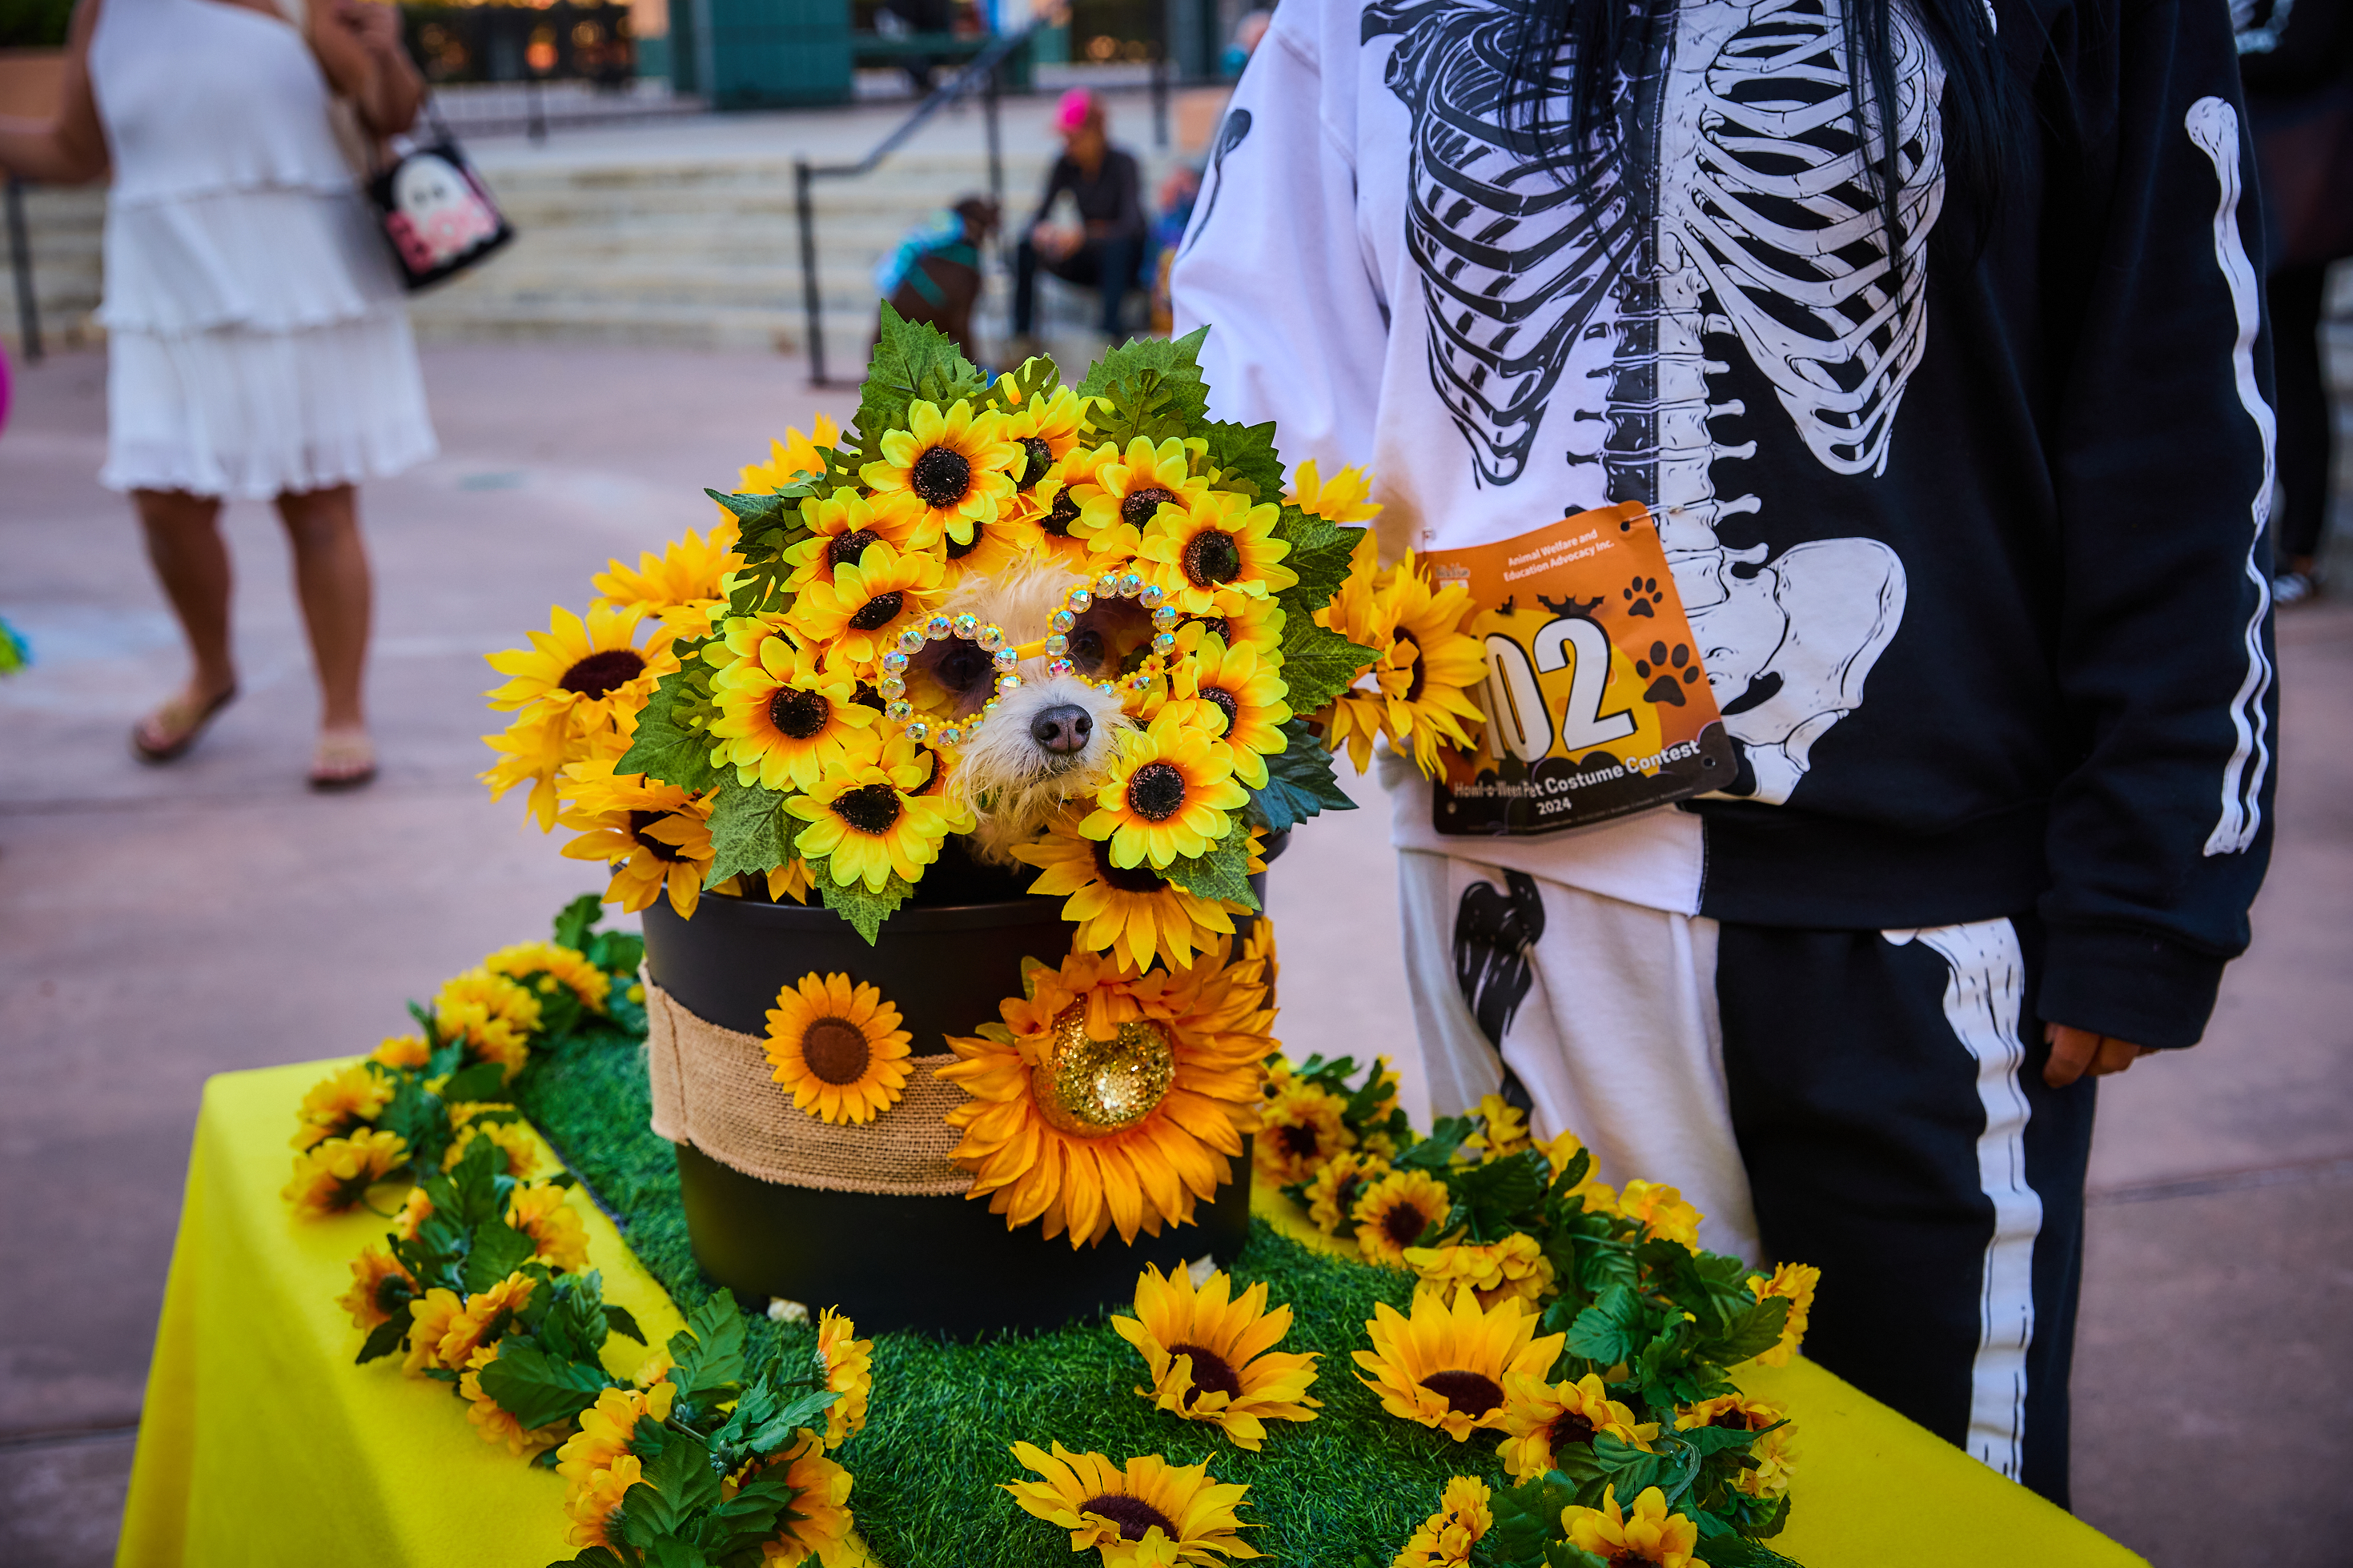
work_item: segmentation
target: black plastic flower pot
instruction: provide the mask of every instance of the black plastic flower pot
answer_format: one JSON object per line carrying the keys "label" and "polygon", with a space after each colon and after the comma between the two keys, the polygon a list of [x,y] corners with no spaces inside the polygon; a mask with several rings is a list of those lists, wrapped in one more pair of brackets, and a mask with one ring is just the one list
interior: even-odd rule
{"label": "black plastic flower pot", "polygon": [[[695,1257],[707,1276],[752,1305],[776,1298],[848,1311],[864,1331],[910,1328],[955,1335],[1053,1326],[1129,1298],[1146,1262],[1169,1269],[1208,1254],[1229,1262],[1248,1237],[1250,1173],[1248,1140],[1233,1176],[1187,1225],[1123,1244],[1115,1232],[1074,1250],[1065,1236],[1047,1240],[1037,1223],[1014,1230],[984,1202],[959,1196],[878,1195],[782,1184],[746,1174],[688,1143],[676,1146],[685,1215]],[[658,900],[642,917],[649,973],[680,1005],[709,1022],[757,1037],[780,988],[815,971],[875,985],[900,1010],[916,1057],[942,1054],[944,1035],[965,1035],[999,1016],[999,1001],[1019,994],[1022,959],[1057,963],[1070,949],[1072,928],[1060,919],[1058,899],[1024,895],[983,868],[943,866],[933,897],[998,892],[969,902],[911,903],[888,919],[872,946],[830,910],[706,894],[691,921]]]}

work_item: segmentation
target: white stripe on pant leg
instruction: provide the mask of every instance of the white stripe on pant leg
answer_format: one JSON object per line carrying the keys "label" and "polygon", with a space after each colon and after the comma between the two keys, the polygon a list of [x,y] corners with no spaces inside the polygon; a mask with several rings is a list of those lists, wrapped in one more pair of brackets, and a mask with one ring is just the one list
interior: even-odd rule
{"label": "white stripe on pant leg", "polygon": [[1947,1023],[1978,1064],[1977,1089],[1986,1119],[1977,1147],[1980,1187],[1994,1206],[1994,1230],[1985,1256],[1981,1286],[1979,1344],[1973,1362],[1968,1452],[2007,1478],[2018,1479],[2027,1386],[2026,1355],[2035,1328],[2031,1265],[2042,1215],[2042,1202],[2026,1180],[2023,1138],[2031,1111],[2018,1077],[2026,1055],[2020,1036],[2023,984],[2022,955],[2015,930],[2007,919],[1926,930],[1884,931],[1885,940],[1899,945],[1916,940],[1941,954],[1951,967],[1942,1003]]}

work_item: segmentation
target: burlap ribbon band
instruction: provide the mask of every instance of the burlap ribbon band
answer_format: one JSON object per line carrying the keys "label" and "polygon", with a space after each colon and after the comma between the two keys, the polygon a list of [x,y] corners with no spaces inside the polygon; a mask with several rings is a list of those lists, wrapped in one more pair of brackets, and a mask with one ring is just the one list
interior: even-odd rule
{"label": "burlap ribbon band", "polygon": [[963,1195],[972,1178],[947,1159],[962,1134],[945,1124],[945,1114],[971,1098],[935,1072],[956,1060],[953,1054],[913,1058],[902,1100],[865,1123],[829,1124],[794,1106],[790,1092],[774,1080],[764,1039],[722,1027],[690,1011],[648,978],[646,985],[653,1131],[672,1143],[689,1143],[726,1165],[762,1181],[818,1190],[902,1196]]}

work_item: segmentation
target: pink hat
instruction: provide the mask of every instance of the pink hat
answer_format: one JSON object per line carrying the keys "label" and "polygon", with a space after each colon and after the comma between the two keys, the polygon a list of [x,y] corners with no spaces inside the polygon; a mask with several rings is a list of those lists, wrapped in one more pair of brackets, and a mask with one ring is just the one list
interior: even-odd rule
{"label": "pink hat", "polygon": [[1075,132],[1092,116],[1100,113],[1100,104],[1094,94],[1087,89],[1074,88],[1065,92],[1059,102],[1054,123],[1058,132],[1066,135]]}

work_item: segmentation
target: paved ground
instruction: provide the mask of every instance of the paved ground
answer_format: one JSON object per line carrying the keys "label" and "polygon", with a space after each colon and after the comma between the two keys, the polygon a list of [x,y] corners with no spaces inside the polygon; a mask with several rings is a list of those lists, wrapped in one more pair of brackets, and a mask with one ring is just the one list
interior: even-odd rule
{"label": "paved ground", "polygon": [[[811,406],[787,360],[601,351],[438,349],[427,361],[447,457],[365,497],[383,589],[374,699],[385,775],[364,795],[322,800],[301,788],[312,698],[273,521],[258,507],[233,512],[246,696],[185,764],[154,773],[129,760],[121,732],[174,679],[175,644],[121,502],[94,487],[103,416],[100,362],[69,355],[24,374],[17,422],[0,440],[0,611],[32,635],[40,666],[0,688],[0,1563],[77,1568],[109,1558],[199,1084],[209,1072],[359,1048],[401,1026],[400,1005],[495,945],[530,936],[589,879],[477,785],[485,652],[510,644],[554,602],[581,603],[591,570],[705,520],[699,494]],[[2353,973],[2343,962],[2353,898],[2353,606],[2327,605],[2285,618],[2280,848],[2250,957],[2233,969],[2206,1047],[2140,1068],[2105,1094],[2077,1386],[2079,1503],[2084,1515],[2160,1563],[2340,1564],[2353,1531],[2352,1447],[2342,1415],[2353,1394]],[[1367,810],[1304,834],[1277,880],[1293,1048],[1401,1048],[1406,1014],[1399,983],[1366,955],[1395,951],[1394,913],[1382,813]]]}

